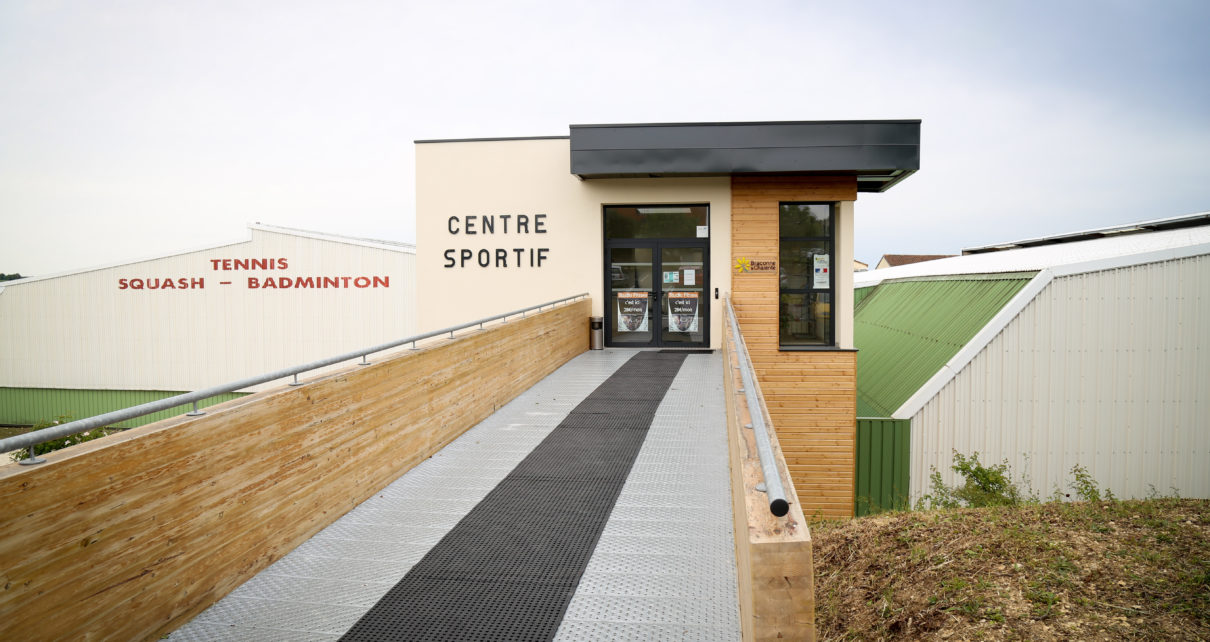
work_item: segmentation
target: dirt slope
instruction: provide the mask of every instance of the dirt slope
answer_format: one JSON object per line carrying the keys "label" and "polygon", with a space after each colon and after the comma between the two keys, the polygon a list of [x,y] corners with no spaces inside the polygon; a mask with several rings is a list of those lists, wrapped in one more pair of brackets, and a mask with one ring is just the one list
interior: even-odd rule
{"label": "dirt slope", "polygon": [[1157,639],[1210,640],[1210,500],[1158,500],[1030,505],[1023,507],[910,512],[847,521],[812,523],[816,574],[817,628],[820,639],[1076,639],[1080,640]]}

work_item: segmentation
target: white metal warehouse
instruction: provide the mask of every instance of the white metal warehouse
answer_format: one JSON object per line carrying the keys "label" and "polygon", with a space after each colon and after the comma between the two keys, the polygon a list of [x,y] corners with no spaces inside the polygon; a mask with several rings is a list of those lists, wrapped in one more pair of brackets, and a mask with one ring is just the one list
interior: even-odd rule
{"label": "white metal warehouse", "polygon": [[[1210,264],[1210,213],[967,250],[963,256],[856,274],[857,308],[855,315],[857,346],[869,359],[858,367],[859,413],[910,420],[910,499],[927,492],[932,466],[952,484],[952,452],[979,453],[982,462],[1008,461],[1014,474],[1028,475],[1032,488],[1046,496],[1057,488],[1067,491],[1072,466],[1084,466],[1098,483],[1120,497],[1143,497],[1155,493],[1210,498]],[[922,352],[940,355],[935,364],[921,365]],[[914,342],[926,347],[896,354],[897,347]],[[1020,284],[1006,293],[1003,284],[1014,279]],[[965,335],[961,326],[978,317]],[[935,348],[951,340],[953,349]],[[986,308],[985,319],[972,314]]]}
{"label": "white metal warehouse", "polygon": [[404,337],[416,332],[414,245],[354,238],[255,224],[244,241],[150,259],[63,274],[10,281],[0,286],[0,423],[29,424],[67,414],[77,418],[248,377]]}

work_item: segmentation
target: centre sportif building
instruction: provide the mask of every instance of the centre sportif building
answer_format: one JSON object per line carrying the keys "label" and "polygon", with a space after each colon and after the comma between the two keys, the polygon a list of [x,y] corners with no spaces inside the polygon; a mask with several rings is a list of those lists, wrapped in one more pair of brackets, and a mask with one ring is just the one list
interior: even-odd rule
{"label": "centre sportif building", "polygon": [[431,330],[583,292],[591,294],[594,315],[604,318],[604,344],[614,348],[715,349],[721,346],[723,305],[732,300],[805,513],[836,517],[852,515],[855,459],[856,363],[853,324],[853,225],[858,195],[887,191],[919,168],[920,120],[608,125],[572,125],[569,136],[416,141],[417,232],[417,311],[420,330]]}

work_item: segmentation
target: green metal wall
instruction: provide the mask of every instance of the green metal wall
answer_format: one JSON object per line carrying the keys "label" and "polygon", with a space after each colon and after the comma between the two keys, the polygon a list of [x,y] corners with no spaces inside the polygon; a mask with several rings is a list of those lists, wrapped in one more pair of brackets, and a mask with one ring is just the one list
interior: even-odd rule
{"label": "green metal wall", "polygon": [[893,509],[899,510],[908,509],[910,434],[910,420],[898,420],[886,418],[857,418],[857,445],[855,515],[859,517]]}
{"label": "green metal wall", "polygon": [[935,279],[884,283],[862,294],[854,313],[855,344],[857,348],[857,416],[886,417],[892,414],[933,376],[1026,285],[1033,274],[1015,274],[966,275]]}
{"label": "green metal wall", "polygon": [[[29,425],[57,420],[60,416],[66,416],[73,420],[81,419],[177,395],[183,393],[168,391],[117,390],[85,390],[0,387],[0,424]],[[192,405],[184,405],[117,424],[122,427],[134,427],[182,414],[192,409]],[[206,407],[243,396],[247,393],[228,393],[199,402],[199,407]]]}

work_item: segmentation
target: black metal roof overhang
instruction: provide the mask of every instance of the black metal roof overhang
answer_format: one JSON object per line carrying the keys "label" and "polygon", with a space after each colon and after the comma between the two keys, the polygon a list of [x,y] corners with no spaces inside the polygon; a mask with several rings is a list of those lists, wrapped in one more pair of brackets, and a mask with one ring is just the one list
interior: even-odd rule
{"label": "black metal roof overhang", "polygon": [[883,192],[919,169],[920,120],[875,120],[871,121],[798,121],[788,122],[574,125],[570,126],[571,172],[584,179],[605,178],[745,175],[750,174],[811,175],[856,175],[860,192]]}

